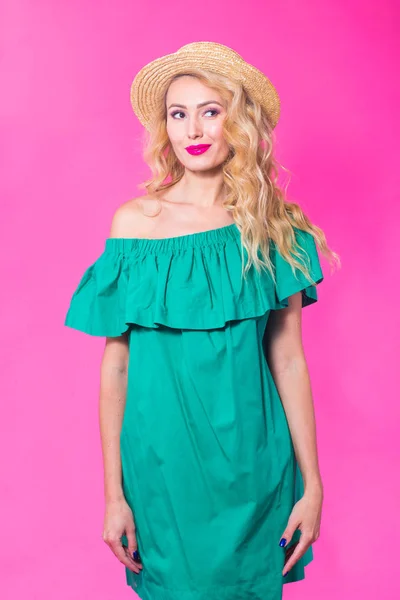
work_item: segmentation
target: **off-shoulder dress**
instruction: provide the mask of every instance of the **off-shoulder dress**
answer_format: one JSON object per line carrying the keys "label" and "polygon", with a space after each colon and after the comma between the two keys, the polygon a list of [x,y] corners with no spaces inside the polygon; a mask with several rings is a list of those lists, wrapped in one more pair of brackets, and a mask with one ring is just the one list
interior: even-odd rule
{"label": "off-shoulder dress", "polygon": [[[129,360],[126,402],[120,439],[123,491],[135,517],[137,543],[144,569],[138,574],[126,568],[126,582],[144,600],[280,600],[284,583],[304,579],[304,568],[313,558],[312,546],[283,578],[285,548],[280,547],[279,540],[294,504],[305,491],[283,406],[266,359],[263,339],[270,312],[288,307],[288,298],[301,290],[303,307],[317,302],[316,285],[324,279],[313,236],[295,227],[296,237],[304,251],[314,286],[297,269],[295,274],[271,241],[271,259],[275,268],[276,284],[268,273],[251,268],[246,279],[242,279],[242,247],[239,229],[235,223],[220,228],[169,238],[106,238],[103,253],[87,268],[73,294],[65,320],[65,325],[94,336],[116,337],[126,332],[129,338]],[[298,530],[291,543],[299,539]]]}

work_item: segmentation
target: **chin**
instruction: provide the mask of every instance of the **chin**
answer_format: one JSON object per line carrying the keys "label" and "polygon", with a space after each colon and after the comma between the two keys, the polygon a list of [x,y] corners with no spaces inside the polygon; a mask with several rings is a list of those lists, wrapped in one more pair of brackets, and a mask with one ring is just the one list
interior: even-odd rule
{"label": "chin", "polygon": [[194,172],[198,171],[198,172],[202,171],[206,171],[214,169],[219,167],[221,165],[219,164],[203,164],[201,165],[187,165],[187,168],[193,171]]}

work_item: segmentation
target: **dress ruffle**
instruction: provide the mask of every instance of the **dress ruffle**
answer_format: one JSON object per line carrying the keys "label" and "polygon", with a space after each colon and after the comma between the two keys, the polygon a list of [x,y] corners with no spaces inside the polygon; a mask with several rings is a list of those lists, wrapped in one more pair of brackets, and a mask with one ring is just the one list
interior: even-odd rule
{"label": "dress ruffle", "polygon": [[[156,328],[163,326],[182,329],[207,329],[222,328],[230,321],[258,317],[271,310],[277,310],[288,306],[288,297],[298,291],[302,291],[302,305],[306,306],[317,301],[316,285],[311,285],[299,270],[296,278],[289,265],[271,243],[271,258],[276,270],[276,286],[269,273],[262,270],[259,274],[253,266],[244,281],[241,274],[242,263],[240,233],[235,223],[221,228],[182,236],[159,239],[133,238],[106,238],[104,252],[84,273],[72,297],[65,321],[65,325],[91,335],[113,337],[120,336],[134,324],[145,327]],[[310,274],[316,284],[324,280],[314,239],[306,232],[297,229],[296,236],[310,260]]]}

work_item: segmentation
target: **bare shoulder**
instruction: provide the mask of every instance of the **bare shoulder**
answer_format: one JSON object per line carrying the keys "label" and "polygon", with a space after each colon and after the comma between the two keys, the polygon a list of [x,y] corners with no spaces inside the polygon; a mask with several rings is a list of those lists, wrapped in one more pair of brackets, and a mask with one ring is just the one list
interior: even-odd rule
{"label": "bare shoulder", "polygon": [[113,216],[110,231],[110,237],[141,237],[145,235],[148,227],[148,217],[156,215],[159,211],[160,202],[154,197],[146,195],[135,198],[129,200],[120,205],[116,210]]}

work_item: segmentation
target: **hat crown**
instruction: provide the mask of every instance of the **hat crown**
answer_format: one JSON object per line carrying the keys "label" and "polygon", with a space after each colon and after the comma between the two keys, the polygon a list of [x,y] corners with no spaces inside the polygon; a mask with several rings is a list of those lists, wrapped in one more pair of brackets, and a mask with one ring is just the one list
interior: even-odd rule
{"label": "hat crown", "polygon": [[207,41],[198,41],[189,43],[183,46],[176,51],[176,55],[186,50],[195,51],[205,52],[203,51],[213,52],[217,50],[223,50],[224,54],[228,54],[234,55],[240,59],[243,60],[239,53],[227,46],[220,43]]}

